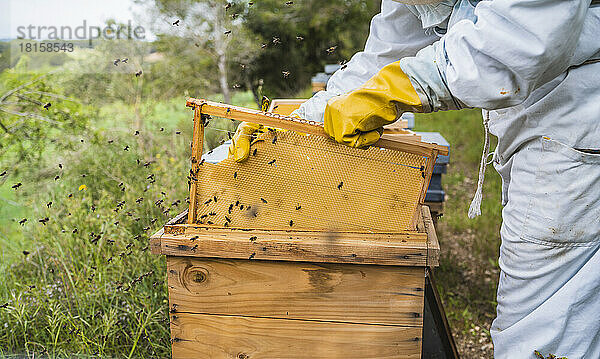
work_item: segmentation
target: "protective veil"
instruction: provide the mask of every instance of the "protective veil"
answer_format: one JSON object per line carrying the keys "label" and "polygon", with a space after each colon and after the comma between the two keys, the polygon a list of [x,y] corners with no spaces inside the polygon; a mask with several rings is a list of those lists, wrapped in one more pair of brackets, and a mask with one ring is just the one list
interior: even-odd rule
{"label": "protective veil", "polygon": [[433,111],[477,107],[489,111],[489,130],[500,139],[494,155],[494,165],[503,179],[503,216],[497,315],[491,329],[496,358],[535,358],[534,350],[570,358],[600,358],[600,172],[600,156],[586,149],[600,149],[600,7],[588,0],[498,0],[477,2],[458,0],[446,18],[441,22],[438,14],[424,14],[425,8],[383,0],[381,13],[373,18],[369,37],[364,50],[353,57],[346,68],[333,74],[326,91],[318,93],[297,111],[301,116],[313,120],[322,120],[326,100],[357,88],[385,65],[398,60],[419,95],[425,111]]}

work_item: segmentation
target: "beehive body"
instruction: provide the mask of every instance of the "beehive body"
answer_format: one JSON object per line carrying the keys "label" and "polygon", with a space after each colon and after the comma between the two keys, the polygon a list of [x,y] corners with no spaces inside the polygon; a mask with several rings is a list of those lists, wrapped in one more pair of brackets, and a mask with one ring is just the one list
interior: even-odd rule
{"label": "beehive body", "polygon": [[176,312],[171,314],[171,323],[174,358],[386,358],[420,358],[424,283],[423,269],[416,267],[404,267],[271,261],[261,261],[170,257],[168,262],[170,301]]}
{"label": "beehive body", "polygon": [[189,213],[182,213],[151,238],[152,253],[167,255],[173,358],[421,358],[425,269],[438,264],[439,247],[428,208],[421,206],[438,149],[435,145],[421,145],[413,142],[400,144],[388,139],[381,140],[391,148],[354,149],[340,145],[325,137],[323,130],[289,120],[284,125],[297,131],[265,132],[253,143],[249,159],[241,164],[227,159],[215,165],[201,162],[204,113],[272,125],[279,123],[264,113],[191,99],[187,103],[195,107],[195,116]]}
{"label": "beehive body", "polygon": [[428,210],[424,207],[415,231],[398,234],[343,234],[334,238],[323,232],[265,231],[208,228],[172,223],[153,237],[153,253],[167,254],[167,265],[173,358],[186,358],[420,358],[422,345],[423,309],[426,267],[437,265],[439,249]]}

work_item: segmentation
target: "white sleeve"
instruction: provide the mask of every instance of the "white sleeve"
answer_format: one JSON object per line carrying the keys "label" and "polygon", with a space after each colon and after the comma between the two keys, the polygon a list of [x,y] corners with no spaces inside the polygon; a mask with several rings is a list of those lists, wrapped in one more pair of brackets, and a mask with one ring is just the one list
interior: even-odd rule
{"label": "white sleeve", "polygon": [[590,4],[590,0],[496,0],[480,2],[475,9],[476,21],[462,20],[453,25],[440,40],[422,50],[414,57],[401,59],[401,67],[410,78],[420,96],[426,110],[431,111],[454,109],[465,107],[476,107],[490,110],[514,106],[524,101],[532,91],[564,72],[569,66],[577,45]]}
{"label": "white sleeve", "polygon": [[320,91],[295,111],[300,117],[314,121],[323,121],[324,110],[328,100],[335,96],[354,90],[368,80],[383,67],[404,57],[413,56],[421,49],[439,39],[435,34],[427,35],[423,29],[420,21],[405,5],[392,0],[383,0],[380,13],[374,16],[370,25],[370,32],[364,50],[355,54],[344,69],[337,70],[329,80],[325,91]]}

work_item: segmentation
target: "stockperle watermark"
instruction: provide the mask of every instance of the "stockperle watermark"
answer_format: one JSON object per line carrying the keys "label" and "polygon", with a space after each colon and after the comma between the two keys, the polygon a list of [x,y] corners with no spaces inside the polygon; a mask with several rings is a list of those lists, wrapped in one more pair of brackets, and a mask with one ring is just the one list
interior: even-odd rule
{"label": "stockperle watermark", "polygon": [[102,25],[89,24],[87,20],[83,20],[77,25],[48,25],[24,24],[13,27],[13,32],[17,36],[10,41],[10,56],[12,65],[18,63],[24,64],[19,68],[25,71],[34,71],[38,68],[68,66],[69,71],[92,73],[103,72],[118,72],[139,71],[135,63],[133,54],[140,55],[140,49],[148,46],[146,29],[141,25],[135,24],[131,19],[124,23],[109,23]]}

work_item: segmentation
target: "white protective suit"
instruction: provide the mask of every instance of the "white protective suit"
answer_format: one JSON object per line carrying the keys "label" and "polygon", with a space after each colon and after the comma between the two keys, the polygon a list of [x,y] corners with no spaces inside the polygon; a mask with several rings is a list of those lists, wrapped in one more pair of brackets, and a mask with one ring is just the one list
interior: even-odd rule
{"label": "white protective suit", "polygon": [[389,0],[383,0],[381,13],[373,17],[365,50],[355,55],[344,70],[337,71],[330,80],[326,90],[318,93],[297,111],[300,116],[311,120],[322,121],[327,99],[355,89],[387,64],[401,59],[401,68],[409,76],[427,111],[475,107],[484,109],[490,131],[500,139],[494,155],[494,165],[503,179],[503,222],[501,230],[502,243],[499,262],[501,270],[497,299],[497,317],[491,327],[496,359],[536,358],[533,351],[571,358],[598,359],[600,354],[600,155],[581,150],[600,149],[600,9],[598,1],[566,0],[493,0],[489,1],[449,0],[437,5],[405,5]]}

